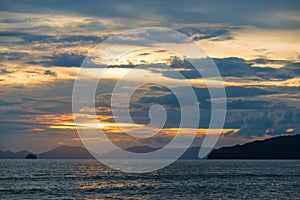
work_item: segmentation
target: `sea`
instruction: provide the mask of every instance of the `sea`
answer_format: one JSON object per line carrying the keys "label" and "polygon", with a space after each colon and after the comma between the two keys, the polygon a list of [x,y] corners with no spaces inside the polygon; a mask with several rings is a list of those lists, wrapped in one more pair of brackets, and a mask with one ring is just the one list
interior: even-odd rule
{"label": "sea", "polygon": [[0,160],[0,199],[144,199],[260,199],[300,199],[300,160],[180,160],[163,169],[154,172],[138,174],[121,172],[110,168],[95,160]]}

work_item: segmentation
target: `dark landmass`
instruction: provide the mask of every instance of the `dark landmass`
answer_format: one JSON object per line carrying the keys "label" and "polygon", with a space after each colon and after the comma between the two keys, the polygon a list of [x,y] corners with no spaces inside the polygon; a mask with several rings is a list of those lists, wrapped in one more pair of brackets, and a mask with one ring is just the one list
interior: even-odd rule
{"label": "dark landmass", "polygon": [[37,159],[36,155],[32,154],[28,154],[25,158],[26,159]]}
{"label": "dark landmass", "polygon": [[[101,155],[101,158],[110,159],[121,159],[125,157],[126,157],[129,159],[143,159],[144,157],[142,153],[146,153],[155,151],[159,149],[159,148],[150,147],[146,145],[147,146],[138,146],[130,147],[126,149],[127,151],[136,153],[140,153],[140,156],[136,155],[131,156],[133,157],[128,157],[128,155],[125,156],[124,153],[119,150],[114,150]],[[200,146],[196,146],[198,147],[191,147],[178,159],[199,159],[198,154],[199,154]],[[175,148],[173,149],[165,149],[167,150],[163,153],[159,155],[160,157],[155,159],[168,159],[173,153],[173,155],[177,154],[183,150],[179,148]]]}
{"label": "dark landmass", "polygon": [[[268,139],[261,141],[256,141],[252,142],[242,145],[237,145],[230,147],[225,147],[218,149],[213,150],[209,155],[207,159],[300,159],[300,135],[295,135],[291,136],[281,136]],[[61,146],[56,148],[36,155],[37,159],[95,159],[86,149],[82,147],[65,146]],[[0,151],[0,159],[23,159],[27,156],[34,153],[27,151],[21,151],[16,153],[9,151]],[[200,148],[200,146],[196,147],[191,147],[178,159],[199,159],[198,155]],[[158,150],[156,148],[145,146],[133,146],[125,150],[132,152],[139,153],[145,153]],[[102,158],[113,159],[120,159],[125,158],[121,151],[115,150],[110,152],[106,153],[101,156]],[[168,158],[168,156],[182,150],[183,149],[170,149],[165,152],[165,155],[161,155],[161,158]]]}
{"label": "dark landmass", "polygon": [[139,153],[146,153],[155,151],[159,149],[160,148],[156,148],[150,147],[146,145],[147,146],[135,146],[127,148],[126,150],[130,152]]}
{"label": "dark landmass", "polygon": [[225,147],[218,149],[213,150],[208,157],[208,159],[300,159],[300,135],[293,135],[289,136],[281,136],[268,139],[261,141],[256,141],[244,144],[245,145],[237,145],[230,147]]}
{"label": "dark landmass", "polygon": [[15,152],[7,151],[0,151],[0,159],[23,159],[29,154],[31,154],[31,152],[27,151],[22,151],[14,153]]}
{"label": "dark landmass", "polygon": [[37,157],[40,159],[93,159],[93,157],[86,149],[82,147],[65,146],[61,146],[46,152],[38,154]]}
{"label": "dark landmass", "polygon": [[27,156],[31,154],[36,156],[38,160],[39,159],[92,159],[93,157],[85,148],[81,147],[65,146],[61,146],[54,149],[38,154],[33,154],[32,152],[26,151],[21,151],[16,153],[9,151],[0,151],[0,159],[23,159],[27,157]]}
{"label": "dark landmass", "polygon": [[[61,146],[56,148],[36,155],[37,159],[95,159],[86,149],[82,147],[65,146]],[[3,152],[5,151],[0,151],[0,159],[23,159],[30,154],[35,155],[29,151],[25,151],[14,153],[9,151]],[[178,159],[199,159],[198,154],[200,147],[191,147]],[[155,151],[159,148],[154,148],[147,146],[134,146],[125,150],[132,152],[139,153],[145,153]],[[106,153],[101,156],[102,158],[111,159],[120,159],[124,158],[124,154],[118,150],[114,150]],[[183,149],[170,149],[165,152],[165,155],[160,155],[164,158],[168,158],[170,154],[175,153]],[[136,157],[132,157],[133,160]]]}
{"label": "dark landmass", "polygon": [[191,147],[188,149],[187,150],[179,159],[199,159],[199,152],[201,147],[199,146],[195,147]]}

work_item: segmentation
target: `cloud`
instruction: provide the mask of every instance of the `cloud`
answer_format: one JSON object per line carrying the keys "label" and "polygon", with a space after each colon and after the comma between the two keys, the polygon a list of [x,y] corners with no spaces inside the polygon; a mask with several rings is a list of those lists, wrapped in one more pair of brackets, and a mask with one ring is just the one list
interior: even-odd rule
{"label": "cloud", "polygon": [[22,60],[30,55],[31,54],[25,53],[17,52],[11,51],[13,52],[1,52],[0,55],[0,61],[18,61]]}
{"label": "cloud", "polygon": [[[285,67],[279,69],[268,67],[259,67],[255,66],[255,63],[239,58],[231,57],[233,58],[215,59],[214,60],[215,62],[223,77],[224,76],[246,77],[249,77],[254,76],[265,80],[276,79],[288,79],[294,77],[296,74],[292,71]],[[259,60],[260,64],[262,61],[267,62],[274,62],[279,63],[279,62],[283,63],[283,61],[269,60]]]}
{"label": "cloud", "polygon": [[300,62],[296,62],[294,63],[290,63],[284,66],[283,70],[290,71],[294,73],[296,75],[300,75]]}
{"label": "cloud", "polygon": [[44,75],[48,75],[51,76],[56,77],[57,75],[55,71],[47,70],[45,70],[44,73]]}
{"label": "cloud", "polygon": [[231,28],[213,27],[202,27],[189,26],[185,27],[179,28],[176,30],[187,35],[191,37],[195,40],[210,39],[219,41],[222,40],[226,40],[233,39],[233,37],[231,33],[231,30],[235,30],[239,28],[235,27],[237,28]]}
{"label": "cloud", "polygon": [[[244,59],[235,57],[230,57],[228,58],[213,58],[213,62],[214,61],[223,78],[227,78],[226,81],[234,80],[234,78],[243,78],[251,80],[262,81],[282,81],[298,77],[300,70],[300,66],[298,62],[287,61],[283,60],[272,60],[264,59],[250,60],[248,61]],[[201,74],[196,70],[192,64],[185,59],[182,59],[178,57],[171,56],[165,65],[171,68],[162,68],[158,65],[145,65],[148,70],[154,73],[161,73],[164,77],[168,78],[177,79],[182,79],[182,77],[178,77],[178,71],[186,79],[195,79],[202,78]],[[112,68],[133,68],[144,65],[143,63],[139,64],[131,64],[130,60],[127,62],[130,64],[115,65],[109,66]],[[197,60],[198,66],[202,70],[210,70],[206,66],[209,61],[209,58]],[[273,64],[271,63],[281,64],[284,66],[280,68],[276,68],[265,66],[256,66],[259,64]],[[160,67],[162,69],[163,70],[159,71]]]}
{"label": "cloud", "polygon": [[[276,104],[265,104],[262,109],[250,109],[245,113],[241,114],[240,117],[243,121],[243,124],[238,132],[234,134],[230,134],[231,136],[238,137],[247,137],[249,138],[257,136],[262,136],[269,135],[273,136],[285,134],[297,133],[300,131],[300,127],[297,121],[300,119],[300,110],[294,107],[288,106],[283,103]],[[238,115],[235,113],[229,113],[227,120],[231,120],[235,121]]]}
{"label": "cloud", "polygon": [[278,60],[270,59],[262,58],[258,58],[252,61],[254,62],[252,63],[257,64],[279,64],[284,65],[290,63],[290,61],[284,60]]}
{"label": "cloud", "polygon": [[7,74],[12,73],[6,69],[1,69],[0,72],[0,74],[4,75]]}
{"label": "cloud", "polygon": [[126,6],[122,5],[122,1],[103,1],[99,2],[87,1],[88,2],[74,1],[71,2],[67,1],[54,3],[50,0],[39,2],[1,2],[1,11],[32,13],[60,13],[67,14],[72,16],[77,15],[89,17],[121,18],[147,20],[158,20],[161,25],[175,23],[197,22],[208,23],[228,23],[234,25],[250,25],[269,28],[280,27],[295,28],[299,22],[298,15],[299,2],[291,0],[285,1],[260,1],[242,2],[235,0],[229,4],[220,0],[216,1],[196,0],[183,1],[177,0],[170,2],[156,2],[132,1],[128,2]]}
{"label": "cloud", "polygon": [[[0,32],[0,37],[17,37],[22,39],[22,42],[18,41],[13,43],[21,44],[19,43],[31,43],[35,41],[38,41],[50,39],[54,37],[55,36],[47,35],[39,35],[26,32],[16,31],[4,31]],[[4,42],[5,44],[5,40],[1,42]],[[11,43],[11,41],[8,42]]]}
{"label": "cloud", "polygon": [[[45,56],[43,57],[41,62],[40,63],[46,66],[55,66],[76,67],[80,67],[81,64],[85,58],[85,55],[74,53],[59,53],[51,56]],[[35,64],[39,64],[39,61],[38,63]]]}
{"label": "cloud", "polygon": [[254,110],[259,109],[264,109],[269,105],[272,103],[269,101],[264,101],[254,100],[250,101],[238,99],[239,100],[234,100],[227,103],[227,109],[237,109],[241,110],[248,109]]}
{"label": "cloud", "polygon": [[[253,87],[252,87],[230,86],[229,87],[225,87],[226,95],[228,98],[237,97],[252,97],[260,95],[264,95],[275,94],[278,92],[270,91],[266,91],[262,89]],[[170,94],[170,90],[169,92],[164,91],[168,94],[159,96],[155,95],[151,96],[147,96],[145,95],[138,99],[141,103],[145,103],[154,102],[160,104],[178,106],[180,105],[173,100],[177,98],[174,94]],[[193,87],[193,89],[200,103],[201,102],[208,100],[210,97],[208,88],[201,88]],[[186,92],[186,88],[184,87],[177,87],[177,90],[183,94],[183,96]],[[217,88],[211,88],[216,91],[220,89]]]}
{"label": "cloud", "polygon": [[[283,67],[278,69],[270,67],[262,67],[256,66],[253,61],[247,61],[241,58],[231,57],[227,58],[212,58],[215,63],[223,78],[224,77],[230,77],[251,78],[255,78],[262,80],[268,80],[277,79],[284,80],[296,77],[299,75],[300,70],[300,66],[298,62],[293,63],[288,61],[259,59],[257,63],[278,63],[287,64]],[[171,65],[171,67],[175,66],[175,68],[182,68],[178,72],[182,74],[186,79],[192,79],[201,78],[201,76],[197,70],[193,68],[189,62],[185,61],[181,61],[176,65]],[[164,71],[163,74],[164,76],[172,78],[176,78],[176,73],[170,70],[168,71]],[[199,61],[205,63],[205,59],[201,59],[204,61]],[[200,66],[204,68],[206,66]]]}
{"label": "cloud", "polygon": [[[107,38],[107,36],[103,36],[89,35],[90,34],[84,35],[71,35],[73,34],[68,35],[64,35],[58,34],[60,35],[54,35],[40,34],[28,32],[20,31],[1,31],[0,33],[0,37],[16,37],[22,39],[21,41],[17,40],[16,42],[9,41],[9,45],[10,44],[12,43],[21,45],[22,44],[27,44],[35,42],[39,42],[44,44],[47,43],[70,43],[79,42],[82,44],[90,42],[97,44]],[[6,41],[2,39],[1,43],[6,43]]]}
{"label": "cloud", "polygon": [[20,102],[13,101],[9,101],[0,99],[0,107],[12,106],[20,104]]}
{"label": "cloud", "polygon": [[260,88],[252,87],[247,87],[235,86],[225,87],[226,92],[226,96],[229,97],[252,97],[260,95],[276,94],[278,92],[271,91],[267,91]]}
{"label": "cloud", "polygon": [[[181,108],[177,98],[170,90],[167,90],[163,87],[152,87],[145,87],[141,88],[134,93],[131,98],[130,105],[130,112],[133,119],[136,123],[148,124],[150,120],[148,113],[151,106],[157,104],[164,106],[165,110],[167,111],[168,119],[164,127],[178,127],[180,121],[181,113],[180,109],[188,109],[184,107]],[[235,99],[236,98],[254,98],[255,96],[259,96],[272,94],[276,94],[276,92],[270,91],[266,91],[262,89],[258,88],[254,88],[238,87],[234,86],[225,88],[227,97],[234,100],[228,101],[228,109],[233,111],[234,110],[245,110],[246,113],[248,108],[248,110],[256,110],[268,108],[271,106],[271,102],[267,101]],[[208,127],[210,120],[211,111],[211,107],[209,91],[207,88],[194,88],[193,89],[197,97],[199,103],[199,107],[201,111],[200,127]],[[239,122],[230,122],[231,124],[227,124],[224,126],[232,128],[230,126],[234,125],[235,128],[239,128],[244,123],[241,121]],[[185,87],[177,87],[176,90],[180,92],[181,95],[186,96],[186,91],[187,91]],[[110,102],[110,98],[102,98],[97,101],[101,101],[102,105],[108,105]],[[217,87],[213,89],[218,90]]]}

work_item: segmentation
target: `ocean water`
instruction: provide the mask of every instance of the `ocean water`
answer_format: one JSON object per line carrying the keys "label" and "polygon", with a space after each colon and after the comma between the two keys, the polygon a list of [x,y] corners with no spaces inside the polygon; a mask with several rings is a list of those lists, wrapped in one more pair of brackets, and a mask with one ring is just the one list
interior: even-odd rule
{"label": "ocean water", "polygon": [[181,160],[174,163],[166,168],[155,172],[143,174],[133,174],[123,173],[109,168],[94,160],[0,160],[0,199],[300,199],[300,160],[203,160],[199,161],[193,160]]}

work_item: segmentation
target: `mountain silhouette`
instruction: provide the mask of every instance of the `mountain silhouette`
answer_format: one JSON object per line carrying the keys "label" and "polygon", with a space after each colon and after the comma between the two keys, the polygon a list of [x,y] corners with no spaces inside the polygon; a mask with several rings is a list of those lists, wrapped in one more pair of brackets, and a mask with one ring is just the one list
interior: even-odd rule
{"label": "mountain silhouette", "polygon": [[[237,145],[230,147],[225,147],[213,150],[209,155],[207,159],[300,159],[300,135],[294,135],[292,136],[281,136],[259,141],[250,142],[243,145]],[[77,147],[71,146],[61,146],[39,154],[35,154],[38,159],[95,159],[85,148],[78,146]],[[29,154],[34,154],[28,151],[21,151],[16,153],[9,151],[0,151],[0,159],[24,159]],[[179,159],[199,159],[198,154],[201,147],[199,146],[188,148],[185,152]],[[126,149],[128,152],[141,153],[141,158],[143,158],[142,153],[156,151],[158,148],[146,146],[134,146]],[[119,150],[114,150],[103,154],[102,153],[101,158],[112,159],[123,159],[125,155]],[[169,158],[170,155],[183,151],[179,148],[175,148],[173,149],[167,149],[161,156],[161,158]],[[136,157],[134,156],[127,159],[133,159]]]}
{"label": "mountain silhouette", "polygon": [[38,154],[37,157],[40,159],[90,159],[94,157],[86,150],[86,149],[82,147],[65,146],[61,146],[46,152]]}
{"label": "mountain silhouette", "polygon": [[[85,148],[79,146],[75,147],[71,146],[61,146],[39,154],[35,154],[38,159],[95,159]],[[32,153],[28,151],[23,151],[15,153],[9,151],[3,152],[5,151],[0,151],[0,159],[24,159],[27,155]],[[109,152],[108,152],[101,155],[101,158],[110,159],[122,159],[126,157],[129,159],[135,159],[136,155],[131,156],[133,157],[128,158],[126,154],[119,150],[114,150]],[[127,151],[141,154],[141,159],[144,156],[140,153],[145,153],[152,152],[158,150],[158,148],[151,147],[147,146],[134,146],[126,149]],[[199,159],[198,154],[200,147],[191,147],[178,159]],[[175,154],[183,150],[179,148],[175,148],[173,149],[168,149],[163,153],[161,158],[169,158],[170,155]]]}
{"label": "mountain silhouette", "polygon": [[[145,158],[143,154],[141,153],[146,153],[156,151],[160,148],[150,147],[146,145],[144,146],[135,146],[127,148],[126,151],[127,151],[140,154],[130,155],[129,155],[125,153],[120,150],[114,150],[101,155],[101,158],[110,159],[121,159],[126,157],[128,159],[141,159]],[[199,146],[194,146],[196,147],[191,147],[186,150],[179,158],[180,159],[199,159],[198,155],[201,147]],[[154,158],[157,159],[171,159],[169,158],[179,154],[184,150],[180,148],[173,148],[171,149],[166,149],[160,154],[158,158]]]}
{"label": "mountain silhouette", "polygon": [[245,145],[237,145],[230,147],[225,147],[218,149],[216,149],[209,154],[208,159],[300,159],[300,135],[292,135],[288,136],[281,136],[268,139],[261,141],[256,141],[244,144]]}
{"label": "mountain silhouette", "polygon": [[146,153],[155,151],[159,149],[160,148],[153,148],[146,145],[144,146],[135,146],[127,148],[126,150],[131,152],[138,153]]}
{"label": "mountain silhouette", "polygon": [[28,154],[32,154],[31,152],[27,151],[20,151],[15,153],[10,151],[0,151],[0,159],[24,159]]}

